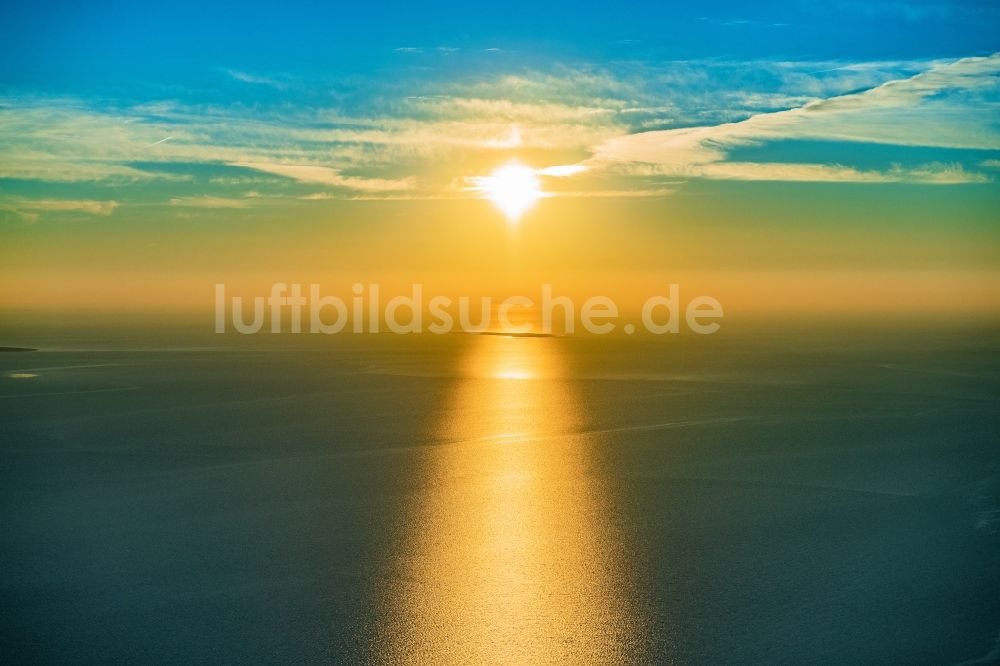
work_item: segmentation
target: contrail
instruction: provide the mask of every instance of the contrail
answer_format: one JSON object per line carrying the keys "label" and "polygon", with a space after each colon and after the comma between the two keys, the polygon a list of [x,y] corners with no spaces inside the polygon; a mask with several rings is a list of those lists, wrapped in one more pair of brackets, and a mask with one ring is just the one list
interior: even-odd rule
{"label": "contrail", "polygon": [[164,143],[165,142],[170,140],[174,137],[170,136],[167,137],[152,143],[147,147],[149,147]]}

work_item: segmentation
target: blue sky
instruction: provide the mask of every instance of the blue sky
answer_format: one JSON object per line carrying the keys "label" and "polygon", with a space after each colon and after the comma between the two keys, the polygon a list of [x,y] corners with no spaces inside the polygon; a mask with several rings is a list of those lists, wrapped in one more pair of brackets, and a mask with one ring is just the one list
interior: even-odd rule
{"label": "blue sky", "polygon": [[374,5],[323,3],[168,3],[145,8],[136,4],[43,3],[8,6],[0,30],[0,216],[32,221],[44,216],[109,215],[125,207],[238,209],[344,198],[445,198],[470,196],[469,182],[513,155],[539,168],[578,166],[571,177],[548,177],[547,190],[569,196],[669,196],[694,180],[990,185],[996,178],[1000,156],[998,72],[1000,68],[1000,8],[989,2],[784,2],[780,3],[716,3],[707,8],[687,3],[526,3],[518,5],[385,3]]}
{"label": "blue sky", "polygon": [[[846,59],[869,60],[957,57],[989,53],[997,49],[1000,10],[990,1],[937,2],[811,2],[623,3],[538,2],[526,3],[332,3],[181,2],[163,3],[8,3],[0,33],[4,83],[94,88],[136,85],[196,85],[211,83],[211,68],[245,68],[256,71],[353,74],[376,74],[405,67],[394,48],[450,48],[465,51],[443,66],[458,69],[472,65],[469,54],[493,47],[513,52],[501,66],[516,62],[537,67],[550,59],[591,61],[626,60],[650,61],[699,58],[758,59]],[[423,66],[442,67],[442,63],[426,59]]]}

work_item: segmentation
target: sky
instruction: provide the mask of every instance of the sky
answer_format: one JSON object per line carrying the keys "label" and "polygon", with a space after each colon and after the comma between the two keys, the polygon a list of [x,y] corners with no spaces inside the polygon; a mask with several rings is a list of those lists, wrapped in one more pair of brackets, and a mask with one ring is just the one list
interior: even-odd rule
{"label": "sky", "polygon": [[[874,2],[674,3],[375,4],[305,3],[171,3],[158,5],[39,2],[4,6],[0,39],[0,310],[91,309],[202,311],[210,305],[216,281],[256,294],[273,281],[321,282],[343,292],[354,282],[378,281],[391,291],[417,281],[441,292],[508,293],[551,282],[561,291],[639,300],[677,282],[690,293],[712,293],[732,312],[988,312],[1000,308],[1000,6],[990,2]],[[476,185],[512,160],[534,170],[546,195],[513,227]]]}

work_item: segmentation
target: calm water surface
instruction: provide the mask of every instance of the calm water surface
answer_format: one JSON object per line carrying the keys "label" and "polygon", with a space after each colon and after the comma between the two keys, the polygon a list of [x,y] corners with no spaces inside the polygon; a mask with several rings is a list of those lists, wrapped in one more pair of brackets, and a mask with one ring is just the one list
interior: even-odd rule
{"label": "calm water surface", "polygon": [[939,332],[905,338],[755,335],[752,340],[526,339],[480,336],[326,340],[206,349],[111,343],[86,346],[51,340],[37,352],[0,354],[2,581],[0,644],[5,663],[187,663],[594,664],[807,663],[910,664],[993,663],[1000,624],[1000,466],[997,441],[1000,347],[988,337]]}

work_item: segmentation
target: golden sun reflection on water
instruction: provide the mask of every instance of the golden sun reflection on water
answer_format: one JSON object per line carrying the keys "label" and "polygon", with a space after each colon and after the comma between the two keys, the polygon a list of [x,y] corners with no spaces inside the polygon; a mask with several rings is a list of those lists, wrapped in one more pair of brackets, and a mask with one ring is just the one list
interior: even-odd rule
{"label": "golden sun reflection on water", "polygon": [[429,448],[426,463],[418,470],[423,482],[405,526],[384,592],[375,650],[378,663],[448,664],[636,663],[642,648],[642,614],[632,600],[628,561],[605,484],[589,464],[586,437],[573,435],[580,427],[581,409],[568,381],[563,378],[555,341],[484,336],[478,339],[468,368],[442,411],[439,434],[448,444]]}

